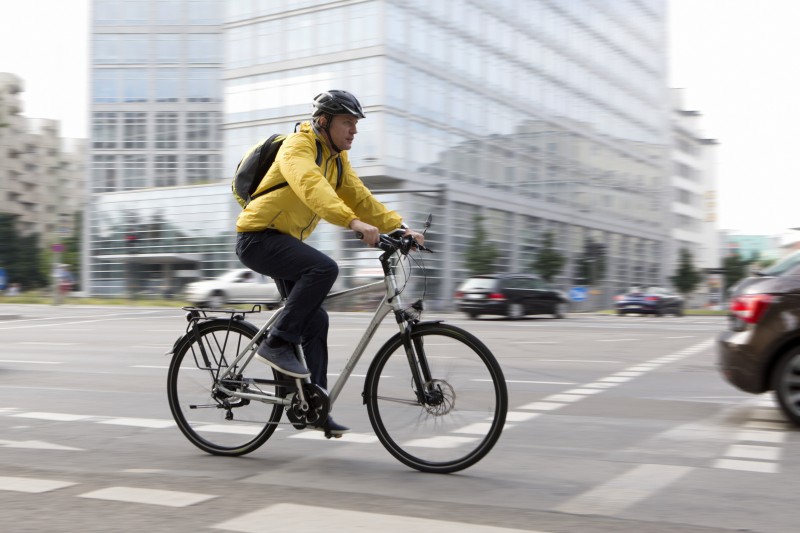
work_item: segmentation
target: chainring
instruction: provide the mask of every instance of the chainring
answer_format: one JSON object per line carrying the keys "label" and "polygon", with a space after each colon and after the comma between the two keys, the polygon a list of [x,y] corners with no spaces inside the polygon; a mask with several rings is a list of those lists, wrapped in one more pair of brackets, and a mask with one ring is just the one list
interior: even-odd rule
{"label": "chainring", "polygon": [[314,426],[326,420],[330,409],[330,401],[327,392],[322,388],[314,384],[306,383],[303,386],[303,390],[308,403],[308,409],[304,411],[300,397],[297,393],[293,393],[291,403],[286,409],[286,414],[288,419],[296,429],[303,429],[309,425]]}

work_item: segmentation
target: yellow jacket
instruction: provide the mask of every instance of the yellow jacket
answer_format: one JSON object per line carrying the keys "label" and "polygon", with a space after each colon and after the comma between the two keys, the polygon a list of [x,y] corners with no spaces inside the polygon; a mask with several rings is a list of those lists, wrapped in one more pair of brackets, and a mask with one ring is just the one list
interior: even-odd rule
{"label": "yellow jacket", "polygon": [[[255,198],[245,207],[238,217],[236,227],[238,232],[249,232],[274,229],[302,240],[306,239],[313,231],[321,218],[333,224],[347,228],[355,218],[375,226],[384,233],[397,229],[403,220],[397,212],[388,209],[376,199],[354,172],[349,162],[347,150],[334,155],[323,137],[316,133],[308,121],[300,125],[300,131],[287,136],[277,154],[274,162],[254,194]],[[338,175],[336,157],[341,158],[343,170],[341,186],[335,190]],[[316,139],[319,139],[323,151],[322,164],[316,165]],[[262,191],[285,182],[289,185],[258,196]]]}

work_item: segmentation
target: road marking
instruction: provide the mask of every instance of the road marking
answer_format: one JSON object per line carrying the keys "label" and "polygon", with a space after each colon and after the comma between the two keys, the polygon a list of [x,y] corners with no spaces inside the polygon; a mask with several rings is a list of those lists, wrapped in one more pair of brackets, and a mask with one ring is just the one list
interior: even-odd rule
{"label": "road marking", "polygon": [[22,345],[30,345],[53,346],[73,346],[79,343],[55,342],[47,342],[25,341],[15,343]]}
{"label": "road marking", "polygon": [[[218,424],[220,425],[211,424],[194,427],[199,432],[221,433],[247,435],[258,435],[263,429],[265,425],[260,425],[252,424],[248,425],[242,424],[228,425]],[[280,431],[281,427],[276,429]]]}
{"label": "road marking", "polygon": [[598,380],[598,381],[602,382],[617,383],[623,383],[631,380],[633,378],[629,377],[609,376],[610,377],[605,377]]}
{"label": "road marking", "polygon": [[746,423],[742,426],[748,429],[773,430],[783,430],[789,427],[787,423],[778,421],[752,420]]}
{"label": "road marking", "polygon": [[167,428],[175,425],[175,422],[171,420],[138,418],[113,418],[99,421],[102,424],[129,426],[137,427],[158,428]]}
{"label": "road marking", "polygon": [[738,433],[736,440],[741,441],[748,441],[772,443],[783,443],[786,437],[786,433],[772,431],[752,430],[746,430]]}
{"label": "road marking", "polygon": [[303,431],[289,436],[288,438],[294,439],[317,440],[328,440],[345,443],[372,444],[378,442],[377,436],[370,434],[364,434],[348,432],[340,438],[327,439],[323,431],[312,430],[310,431]]}
{"label": "road marking", "polygon": [[56,365],[63,364],[63,362],[45,361],[20,360],[0,360],[0,363],[8,363],[31,364],[35,364]]}
{"label": "road marking", "polygon": [[[506,380],[506,383],[534,384],[540,384],[563,385],[575,385],[575,382],[565,382],[543,381],[521,380]],[[471,381],[484,382],[490,382],[493,380],[485,379],[476,379]]]}
{"label": "road marking", "polygon": [[541,362],[554,362],[587,363],[617,364],[622,361],[608,360],[591,360],[569,359],[536,359],[536,361]]}
{"label": "road marking", "polygon": [[778,473],[779,469],[777,463],[729,459],[718,459],[714,465],[715,468],[763,473]]}
{"label": "road marking", "polygon": [[464,444],[471,443],[479,440],[478,438],[453,436],[439,436],[435,437],[418,439],[413,439],[404,443],[403,446],[415,447],[436,448],[442,449],[445,448],[456,448]]}
{"label": "road marking", "polygon": [[0,447],[11,448],[29,449],[50,450],[75,451],[84,451],[83,449],[49,443],[48,442],[31,440],[29,441],[22,441],[0,440]]}
{"label": "road marking", "polygon": [[[322,531],[331,529],[331,525],[339,524],[344,531],[379,531],[383,533],[407,533],[411,531],[434,531],[442,533],[524,533],[522,530],[475,524],[451,522],[408,516],[371,513],[361,511],[282,503],[278,503],[211,526],[216,529],[241,533],[262,533],[267,525],[269,530],[280,531],[297,530],[299,517],[302,517],[303,530]],[[545,533],[525,529],[525,533]]]}
{"label": "road marking", "polygon": [[534,418],[541,415],[541,413],[527,413],[515,411],[508,411],[506,417],[506,422],[524,422]]}
{"label": "road marking", "polygon": [[632,341],[636,341],[640,339],[630,338],[623,338],[621,339],[598,339],[597,342],[615,342]]}
{"label": "road marking", "polygon": [[30,493],[41,493],[75,485],[75,483],[55,480],[39,479],[16,477],[3,477],[0,477],[0,490]]}
{"label": "road marking", "polygon": [[752,459],[770,461],[776,461],[780,459],[781,449],[776,447],[753,445],[736,444],[731,446],[725,454],[728,457],[735,457],[747,459]]}
{"label": "road marking", "polygon": [[565,394],[572,394],[589,395],[599,393],[603,389],[589,388],[578,388],[565,391]]}
{"label": "road marking", "polygon": [[530,410],[534,410],[549,411],[553,410],[558,409],[565,406],[565,404],[561,403],[544,402],[540,401],[527,404],[523,406],[519,407],[519,409]]}
{"label": "road marking", "polygon": [[[153,318],[149,316],[128,316],[133,315],[152,314],[160,311],[144,311],[133,313],[122,313],[111,316],[105,315],[97,315],[97,320],[80,320],[71,322],[27,324],[19,326],[15,324],[8,327],[0,327],[0,330],[26,329],[39,327],[56,328],[70,325],[101,322],[105,321],[118,320],[147,319]],[[58,320],[62,317],[47,317],[49,318],[35,319],[30,320]],[[91,316],[83,318],[95,318]]]}
{"label": "road marking", "polygon": [[487,422],[482,422],[480,423],[474,423],[459,429],[453,430],[453,433],[484,435],[488,434],[488,433],[491,428],[492,424]]}
{"label": "road marking", "polygon": [[[147,365],[131,365],[130,368],[138,368],[155,369],[168,370],[169,366]],[[186,367],[181,367],[181,370],[190,370],[190,368]]]}
{"label": "road marking", "polygon": [[27,412],[25,413],[20,413],[12,415],[12,416],[16,417],[55,421],[75,421],[87,419],[93,417],[86,415],[79,415],[60,413],[38,412]]}
{"label": "road marking", "polygon": [[559,342],[551,341],[513,341],[509,344],[542,344],[551,345],[560,344]]}
{"label": "road marking", "polygon": [[556,508],[557,511],[574,514],[613,516],[669,485],[692,471],[692,467],[650,464],[642,464],[623,474],[584,493],[564,503]]}
{"label": "road marking", "polygon": [[697,336],[669,336],[664,338],[671,339],[681,339],[690,338],[694,338]]}
{"label": "road marking", "polygon": [[614,374],[614,376],[625,377],[636,377],[641,375],[645,372],[643,371],[622,371]]}
{"label": "road marking", "polygon": [[184,507],[205,501],[217,497],[212,495],[185,492],[150,489],[146,489],[127,487],[109,487],[111,488],[102,489],[79,495],[79,497],[85,498],[134,503],[139,503],[172,507]]}
{"label": "road marking", "polygon": [[543,399],[544,401],[551,402],[559,402],[568,403],[573,402],[584,399],[586,396],[562,393],[558,394],[551,395]]}

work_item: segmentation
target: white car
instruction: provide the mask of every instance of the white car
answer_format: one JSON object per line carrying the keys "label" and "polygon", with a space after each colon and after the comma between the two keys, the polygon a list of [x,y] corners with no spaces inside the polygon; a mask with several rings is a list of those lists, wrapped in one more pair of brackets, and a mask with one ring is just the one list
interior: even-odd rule
{"label": "white car", "polygon": [[275,282],[270,278],[247,269],[240,269],[227,272],[216,278],[187,284],[185,290],[185,299],[195,305],[218,308],[230,303],[253,303],[264,304],[268,310],[276,307],[281,298]]}

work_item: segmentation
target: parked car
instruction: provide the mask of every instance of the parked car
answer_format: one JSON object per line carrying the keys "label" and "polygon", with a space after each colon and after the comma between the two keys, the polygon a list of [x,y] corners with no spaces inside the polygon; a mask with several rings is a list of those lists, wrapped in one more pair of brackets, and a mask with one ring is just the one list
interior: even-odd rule
{"label": "parked car", "polygon": [[666,314],[672,314],[676,316],[683,316],[684,301],[682,296],[671,292],[664,288],[658,287],[633,287],[630,291],[622,295],[618,295],[615,299],[615,307],[618,315],[633,314],[648,314],[656,316],[662,316]]}
{"label": "parked car", "polygon": [[502,315],[515,319],[534,314],[551,314],[558,318],[564,318],[567,314],[569,298],[562,292],[549,286],[537,276],[522,274],[497,274],[475,276],[464,281],[458,288],[455,294],[455,300],[457,309],[472,318],[482,315]]}
{"label": "parked car", "polygon": [[280,294],[274,281],[268,277],[254,272],[248,269],[240,269],[227,272],[216,278],[187,284],[185,288],[185,299],[198,306],[219,307],[233,303],[258,303],[263,304],[269,309],[275,307],[280,300]]}
{"label": "parked car", "polygon": [[722,376],[735,387],[746,392],[756,394],[773,391],[781,408],[789,420],[800,426],[800,250],[772,266],[751,276],[734,286],[730,295],[727,329],[717,337],[718,365]]}

